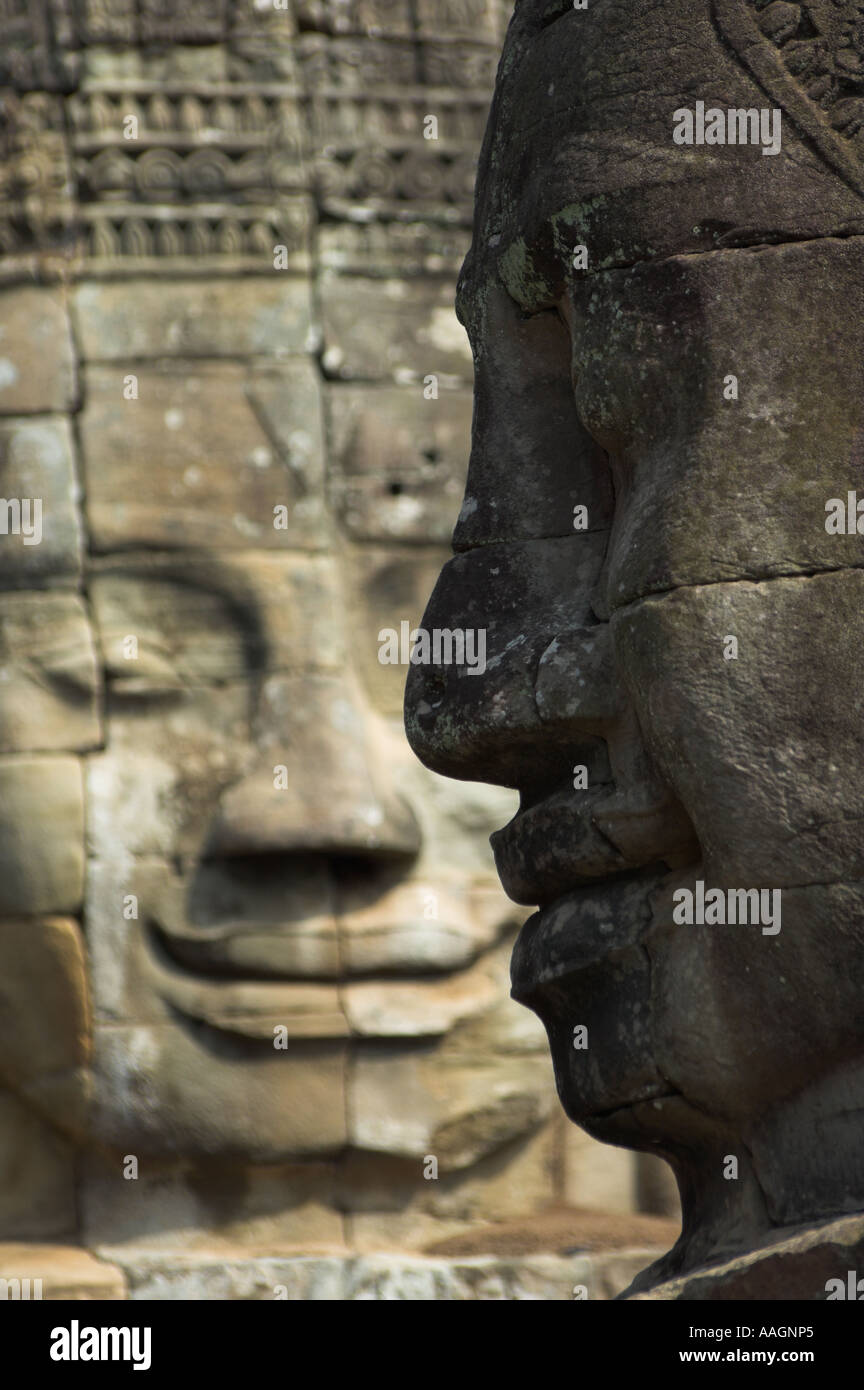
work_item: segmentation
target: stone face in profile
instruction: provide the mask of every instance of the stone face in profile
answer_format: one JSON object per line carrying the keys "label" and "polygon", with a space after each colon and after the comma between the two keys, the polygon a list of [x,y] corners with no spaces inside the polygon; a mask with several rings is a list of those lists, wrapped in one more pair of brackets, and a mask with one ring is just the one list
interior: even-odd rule
{"label": "stone face in profile", "polygon": [[[486,673],[478,680],[455,668],[411,670],[406,699],[408,736],[422,760],[443,773],[518,788],[520,813],[492,838],[503,883],[515,900],[541,908],[524,928],[513,957],[513,993],[544,1019],[566,1112],[598,1138],[662,1154],[675,1168],[684,1206],[683,1238],[648,1278],[658,1279],[758,1245],[780,1229],[864,1209],[857,1115],[864,1104],[864,1018],[858,986],[864,964],[864,791],[859,777],[863,543],[856,527],[826,528],[828,502],[860,488],[864,330],[864,159],[847,74],[859,59],[850,6],[758,6],[725,0],[589,6],[524,0],[509,29],[478,180],[474,240],[460,280],[458,307],[475,349],[475,421],[465,503],[423,626],[488,628]],[[676,112],[701,100],[705,108],[783,112],[779,148],[766,159],[758,142],[686,144],[675,141]],[[775,922],[701,912],[688,924],[674,908],[703,884],[703,901],[777,902]]]}

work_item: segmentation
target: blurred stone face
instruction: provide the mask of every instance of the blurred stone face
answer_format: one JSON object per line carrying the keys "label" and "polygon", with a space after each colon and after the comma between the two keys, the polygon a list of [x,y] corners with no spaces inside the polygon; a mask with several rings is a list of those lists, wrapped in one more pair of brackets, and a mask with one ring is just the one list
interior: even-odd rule
{"label": "blurred stone face", "polygon": [[[110,1143],[120,1134],[145,1151],[244,1155],[258,1162],[332,1153],[353,1141],[401,1154],[434,1136],[437,1106],[413,1116],[413,1128],[393,1115],[388,1145],[374,1103],[353,1097],[351,1134],[344,1119],[348,1064],[361,1039],[385,1040],[394,1066],[403,1040],[435,1046],[459,1022],[483,1014],[500,994],[501,956],[494,948],[514,917],[490,880],[484,846],[493,814],[487,798],[465,793],[448,807],[434,778],[414,771],[398,727],[386,718],[386,690],[371,692],[351,670],[356,650],[365,639],[374,646],[381,615],[398,620],[415,605],[413,562],[391,563],[381,604],[394,612],[370,613],[369,580],[353,610],[358,626],[347,632],[341,607],[347,584],[331,550],[291,557],[244,548],[229,559],[173,554],[105,561],[94,574],[92,594],[106,674],[106,750],[88,762],[91,864],[86,903],[96,1014],[115,1025],[98,1036],[97,1133]],[[125,895],[136,895],[137,920],[125,920]],[[137,657],[123,656],[130,635],[137,637]]]}
{"label": "blurred stone face", "polygon": [[[483,1016],[501,995],[503,955],[496,947],[515,919],[490,877],[486,839],[508,795],[452,790],[414,764],[397,721],[404,669],[378,663],[378,630],[417,618],[422,592],[439,561],[434,520],[424,505],[398,391],[334,392],[342,424],[342,510],[354,539],[343,536],[325,500],[320,387],[314,367],[300,359],[259,371],[221,363],[138,367],[137,399],[124,396],[122,372],[104,363],[88,367],[82,429],[90,546],[89,613],[76,595],[7,596],[10,697],[29,677],[20,670],[31,648],[59,667],[50,715],[67,752],[51,779],[78,808],[74,817],[54,793],[58,820],[43,853],[61,882],[29,883],[27,857],[7,877],[7,911],[25,910],[24,892],[42,909],[75,911],[80,895],[81,798],[86,799],[88,863],[83,894],[96,1026],[94,1136],[141,1153],[244,1156],[257,1163],[334,1153],[350,1143],[403,1155],[429,1148],[442,1117],[458,1113],[460,1081],[471,1084],[455,1057],[447,1096],[416,1098],[417,1114],[381,1121],[375,1052],[363,1053],[363,1039],[385,1042],[392,1069],[436,1048],[458,1024]],[[444,484],[466,421],[462,397],[429,426],[438,476]],[[79,297],[85,341],[104,305],[87,289]],[[411,528],[412,548],[382,544],[381,523]],[[10,780],[5,815],[28,825],[27,810]],[[359,1082],[346,1128],[346,1075],[353,1050]],[[524,1091],[515,1130],[536,1120],[536,1102]],[[84,763],[67,756],[77,717]],[[20,721],[40,715],[22,691]],[[7,491],[21,492],[25,478],[8,469]],[[91,702],[98,691],[102,733]],[[386,500],[368,497],[370,481]]]}
{"label": "blurred stone face", "polygon": [[[467,243],[474,168],[507,6],[488,0],[304,0],[278,7],[238,0],[172,12],[147,1],[86,7],[53,29],[22,16],[0,68],[0,157],[11,199],[0,212],[0,475],[11,506],[41,501],[39,542],[20,528],[0,536],[0,839],[1,1171],[0,1232],[29,1239],[73,1233],[91,1241],[245,1239],[257,1245],[415,1245],[473,1223],[533,1211],[567,1186],[542,1028],[508,1000],[507,957],[522,914],[506,901],[492,877],[487,834],[512,812],[512,791],[445,784],[409,755],[400,722],[405,666],[380,663],[381,632],[418,622],[458,510],[472,409],[470,349],[452,311],[453,283]],[[630,1159],[613,1169],[605,1157],[588,1179],[592,1204],[632,1208]]]}
{"label": "blurred stone face", "polygon": [[[418,620],[460,489],[471,396],[459,388],[425,401],[422,386],[353,385],[349,330],[330,329],[346,378],[326,388],[302,348],[312,330],[306,286],[247,280],[241,287],[241,333],[280,317],[255,361],[195,358],[199,345],[243,352],[244,341],[213,338],[213,289],[175,286],[173,307],[158,287],[85,286],[74,293],[83,349],[80,481],[68,431],[54,423],[33,380],[39,362],[58,404],[74,396],[74,370],[60,296],[51,291],[6,291],[7,314],[27,316],[26,344],[51,344],[55,360],[12,351],[8,406],[26,410],[30,390],[43,413],[5,416],[4,490],[9,498],[43,496],[43,532],[39,545],[6,536],[7,589],[2,596],[3,943],[8,957],[4,996],[17,1020],[33,1019],[5,1068],[10,1084],[68,1138],[143,1162],[141,1197],[176,1164],[307,1165],[289,1181],[305,1206],[281,1238],[339,1240],[333,1161],[353,1152],[354,1178],[343,1166],[342,1201],[378,1182],[374,1163],[401,1163],[393,1183],[423,1193],[423,1158],[433,1155],[451,1179],[476,1172],[472,1205],[482,1204],[482,1162],[508,1145],[529,1144],[528,1169],[539,1192],[547,1159],[531,1146],[552,1099],[541,1039],[507,1000],[507,956],[520,917],[494,883],[487,835],[511,811],[509,792],[448,785],[415,763],[400,723],[405,667],[379,663],[380,630]],[[101,1158],[86,1189],[89,1228],[111,1241],[148,1224]],[[441,293],[436,286],[399,315],[408,341],[422,315],[441,334]],[[123,339],[105,330],[117,320],[136,324],[138,361],[129,375]],[[235,1214],[279,1206],[277,1194],[237,1202]],[[328,489],[322,423],[326,408],[334,424]],[[53,990],[57,1018],[46,1029],[43,992]],[[203,1228],[215,1217],[205,1204],[192,1220]],[[328,292],[336,303],[349,289],[340,280]],[[165,362],[165,341],[183,345]]]}
{"label": "blurred stone face", "polygon": [[[406,701],[410,741],[429,767],[519,789],[520,813],[492,838],[502,883],[516,901],[541,907],[522,932],[513,957],[513,995],[537,1011],[548,1029],[561,1097],[570,1116],[599,1137],[667,1153],[682,1181],[690,1262],[769,1226],[845,1209],[863,1200],[844,1108],[860,1090],[864,1022],[855,984],[861,971],[861,789],[855,749],[859,741],[861,538],[826,527],[827,503],[860,486],[864,271],[859,242],[827,235],[862,218],[861,197],[837,177],[830,132],[808,151],[790,98],[781,154],[765,159],[759,148],[681,150],[672,142],[673,112],[702,96],[707,106],[764,107],[748,65],[723,48],[705,7],[681,4],[628,9],[626,46],[615,43],[616,8],[524,3],[508,36],[479,183],[474,244],[462,274],[459,308],[476,352],[475,424],[465,503],[423,626],[487,626],[487,673],[412,671]],[[683,923],[673,892],[779,889],[783,921]],[[818,1117],[832,1135],[832,1154],[789,1136]],[[741,1188],[720,1181],[724,1153],[743,1155]],[[669,48],[664,40],[680,20],[693,44]]]}

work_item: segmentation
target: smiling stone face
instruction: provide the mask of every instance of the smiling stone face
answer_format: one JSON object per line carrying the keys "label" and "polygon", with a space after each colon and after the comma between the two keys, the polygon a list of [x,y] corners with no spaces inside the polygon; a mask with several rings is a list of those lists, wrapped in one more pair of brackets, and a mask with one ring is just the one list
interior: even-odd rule
{"label": "smiling stone face", "polygon": [[[239,1150],[258,1163],[336,1152],[349,1143],[344,1098],[352,1039],[386,1039],[395,1059],[403,1038],[411,1054],[446,1037],[457,1022],[481,1015],[496,998],[495,944],[514,919],[484,870],[483,802],[466,791],[461,814],[480,817],[476,832],[439,815],[434,780],[414,771],[398,734],[351,670],[341,610],[342,583],[334,554],[275,555],[243,549],[215,558],[177,552],[95,560],[90,589],[106,677],[106,749],[88,762],[90,864],[86,907],[97,1022],[97,1063],[104,1071],[96,1131],[108,1142],[123,1132],[135,1152],[230,1154]],[[374,1115],[354,1100],[354,1135],[375,1127]],[[393,1132],[393,1153],[417,1143],[424,1126],[415,1121],[418,1139]],[[461,845],[440,871],[449,826]],[[246,1097],[237,1105],[238,1063],[242,1060]],[[274,1045],[275,1034],[292,1053],[289,1066]],[[134,1059],[147,1040],[139,1079]],[[405,586],[397,601],[417,603]],[[259,1087],[254,1123],[249,1105]],[[361,630],[374,639],[366,614]]]}
{"label": "smiling stone face", "polygon": [[[40,1216],[17,1187],[21,1235],[62,1233],[72,1195],[57,1144],[82,1143],[90,1154],[83,1191],[88,1235],[108,1241],[155,1236],[171,1194],[167,1240],[179,1221],[205,1241],[229,1218],[238,1241],[342,1244],[344,1207],[355,1208],[359,1243],[414,1244],[460,1229],[487,1208],[503,1215],[549,1198],[552,1145],[550,1074],[539,1028],[525,1026],[507,999],[507,955],[521,917],[494,883],[487,835],[513,809],[509,792],[452,789],[416,764],[400,727],[403,669],[378,662],[380,629],[418,620],[456,504],[471,397],[454,384],[439,404],[385,376],[363,387],[324,385],[310,356],[202,359],[189,354],[209,333],[210,286],[175,286],[176,318],[165,321],[161,288],[81,285],[74,295],[84,345],[81,500],[68,439],[49,416],[56,368],[24,417],[5,416],[7,496],[44,495],[44,535],[38,547],[11,533],[2,551],[19,586],[2,594],[3,944],[7,1011],[23,1041],[5,1056],[4,1077],[47,1127],[35,1149],[55,1155]],[[134,393],[118,345],[98,329],[107,313],[136,321]],[[265,277],[242,282],[243,328],[273,306],[273,290]],[[326,495],[321,418],[325,402],[340,422]],[[56,292],[28,293],[31,321],[54,313]],[[137,1185],[124,1184],[118,1151],[142,1164]],[[15,344],[19,380],[33,395],[32,367]],[[423,1181],[426,1155],[441,1164],[442,1188]],[[400,322],[409,343],[418,306],[409,303]],[[394,445],[384,456],[369,451],[370,435]],[[53,990],[55,1016],[49,1028],[42,1005]],[[303,285],[278,289],[296,307]],[[165,361],[165,337],[185,346]],[[21,1117],[5,1131],[24,1144]],[[10,316],[22,290],[6,290]]]}
{"label": "smiling stone face", "polygon": [[[469,681],[461,670],[411,671],[405,707],[411,746],[435,770],[519,789],[520,813],[492,838],[501,880],[514,900],[541,908],[523,930],[513,957],[513,993],[545,1021],[566,1112],[598,1137],[664,1153],[676,1167],[685,1207],[685,1236],[665,1269],[679,1268],[756,1241],[770,1228],[864,1207],[849,1110],[862,1105],[864,1021],[856,987],[862,955],[860,734],[862,537],[825,526],[831,500],[860,488],[864,278],[856,145],[841,155],[816,87],[791,91],[797,30],[752,38],[753,7],[671,2],[640,6],[621,7],[522,3],[508,35],[478,185],[474,243],[462,273],[458,305],[475,353],[475,429],[464,506],[423,626],[487,628],[487,674]],[[783,145],[775,158],[752,146],[682,147],[672,137],[679,107],[764,108],[754,71],[783,112]],[[782,929],[767,934],[758,923],[679,925],[673,893],[700,884],[722,890],[781,890]],[[818,30],[821,7],[799,9]]]}

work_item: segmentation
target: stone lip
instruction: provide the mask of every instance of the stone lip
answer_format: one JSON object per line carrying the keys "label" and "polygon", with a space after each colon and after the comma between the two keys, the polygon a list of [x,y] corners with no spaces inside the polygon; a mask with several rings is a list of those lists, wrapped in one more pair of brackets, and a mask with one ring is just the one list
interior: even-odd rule
{"label": "stone lip", "polygon": [[855,1271],[856,1280],[864,1275],[864,1212],[816,1224],[782,1228],[762,1246],[721,1262],[693,1270],[677,1279],[652,1284],[652,1267],[643,1271],[618,1298],[625,1301],[826,1301],[828,1280],[839,1279],[846,1289],[849,1271]]}
{"label": "stone lip", "polygon": [[643,941],[652,926],[647,896],[653,888],[661,885],[667,875],[665,869],[618,876],[580,885],[530,917],[522,927],[514,947],[511,965],[512,995],[517,1001],[533,1006],[530,1002],[544,986],[551,986],[576,972],[583,971]]}

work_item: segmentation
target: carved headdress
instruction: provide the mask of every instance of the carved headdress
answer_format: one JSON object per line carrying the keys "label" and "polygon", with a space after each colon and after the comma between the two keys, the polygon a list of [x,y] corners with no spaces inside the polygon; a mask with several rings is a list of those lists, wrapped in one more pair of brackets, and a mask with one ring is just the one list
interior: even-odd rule
{"label": "carved headdress", "polygon": [[[495,246],[501,259],[517,241],[528,249],[534,269],[524,279],[547,284],[574,244],[588,245],[594,270],[673,254],[864,233],[864,7],[855,0],[768,0],[590,0],[580,9],[569,0],[517,0],[505,43],[481,164],[474,248]],[[727,141],[709,134],[687,145],[674,139],[676,113],[689,109],[756,130],[770,118],[780,137],[774,150],[758,148],[758,138]]]}

